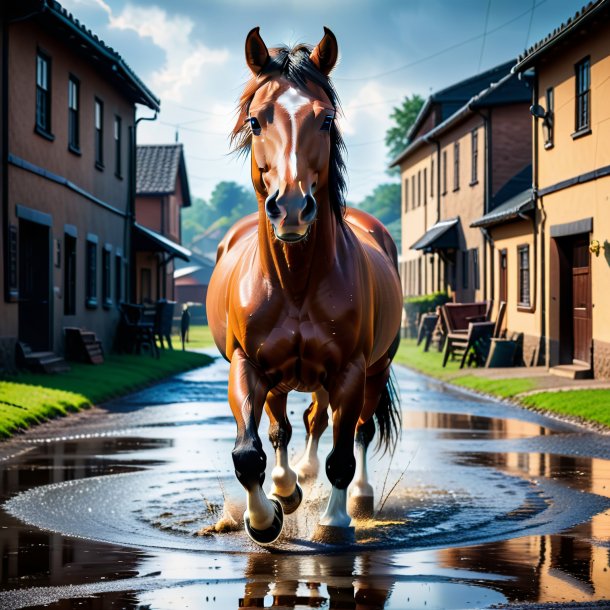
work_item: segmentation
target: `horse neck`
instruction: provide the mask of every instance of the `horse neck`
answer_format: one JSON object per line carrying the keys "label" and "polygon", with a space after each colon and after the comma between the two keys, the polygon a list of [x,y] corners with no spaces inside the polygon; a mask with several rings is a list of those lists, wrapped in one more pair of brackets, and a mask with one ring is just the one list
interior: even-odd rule
{"label": "horse neck", "polygon": [[321,189],[315,193],[318,204],[318,215],[310,230],[308,237],[302,242],[290,245],[278,240],[264,210],[264,198],[258,195],[259,205],[259,221],[258,230],[259,252],[263,275],[272,281],[276,282],[296,300],[300,301],[320,273],[327,269],[336,255],[336,244],[338,225],[330,206],[328,192]]}

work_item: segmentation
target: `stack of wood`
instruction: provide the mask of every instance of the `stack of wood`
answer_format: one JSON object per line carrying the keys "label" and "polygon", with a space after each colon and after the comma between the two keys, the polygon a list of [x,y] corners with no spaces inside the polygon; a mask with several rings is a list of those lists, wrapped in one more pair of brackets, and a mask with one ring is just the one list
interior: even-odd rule
{"label": "stack of wood", "polygon": [[102,364],[104,361],[104,357],[102,344],[94,332],[75,327],[68,327],[64,329],[65,333],[65,349],[66,357],[70,360],[91,364]]}

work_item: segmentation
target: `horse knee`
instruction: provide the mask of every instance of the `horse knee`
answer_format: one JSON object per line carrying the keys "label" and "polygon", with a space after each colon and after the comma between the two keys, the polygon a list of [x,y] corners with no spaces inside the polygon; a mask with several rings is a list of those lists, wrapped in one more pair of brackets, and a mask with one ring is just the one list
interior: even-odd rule
{"label": "horse knee", "polygon": [[328,456],[326,462],[326,473],[328,478],[332,485],[338,489],[347,489],[353,478],[355,473],[356,464],[351,443],[349,447],[342,450],[337,447],[334,448]]}
{"label": "horse knee", "polygon": [[262,486],[265,478],[266,460],[266,456],[261,446],[260,441],[247,440],[242,442],[237,442],[232,454],[236,476],[244,488],[249,491],[256,486]]}
{"label": "horse knee", "polygon": [[279,423],[272,423],[269,428],[269,439],[274,449],[287,447],[291,439],[292,433],[292,428],[287,420],[282,427]]}

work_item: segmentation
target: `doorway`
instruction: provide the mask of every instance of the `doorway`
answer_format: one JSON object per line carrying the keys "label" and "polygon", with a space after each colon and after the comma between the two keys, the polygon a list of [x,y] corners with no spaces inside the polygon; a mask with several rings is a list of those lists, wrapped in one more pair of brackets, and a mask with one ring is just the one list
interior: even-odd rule
{"label": "doorway", "polygon": [[35,351],[43,351],[50,350],[52,345],[51,306],[52,301],[51,280],[50,227],[20,218],[19,223],[19,289],[18,332],[19,340],[25,342]]}

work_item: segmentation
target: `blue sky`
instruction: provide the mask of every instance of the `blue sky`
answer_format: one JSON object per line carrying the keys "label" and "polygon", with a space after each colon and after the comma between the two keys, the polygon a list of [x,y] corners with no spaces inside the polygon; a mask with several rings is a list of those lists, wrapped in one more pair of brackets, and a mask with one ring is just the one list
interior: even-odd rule
{"label": "blue sky", "polygon": [[259,0],[60,0],[62,5],[118,52],[161,100],[162,110],[156,123],[142,122],[138,128],[138,143],[173,143],[177,130],[180,141],[184,143],[192,195],[207,198],[219,180],[234,180],[250,188],[249,165],[229,153],[228,133],[233,124],[235,103],[249,74],[243,59],[244,37],[252,27],[261,26],[261,34],[268,46],[301,42],[316,44],[323,35],[323,26],[331,27],[340,45],[340,62],[332,75],[345,112],[340,124],[348,149],[349,202],[359,202],[379,184],[391,180],[385,172],[388,159],[383,141],[392,109],[406,95],[417,93],[423,96],[512,58],[553,30],[583,6],[584,0]]}

